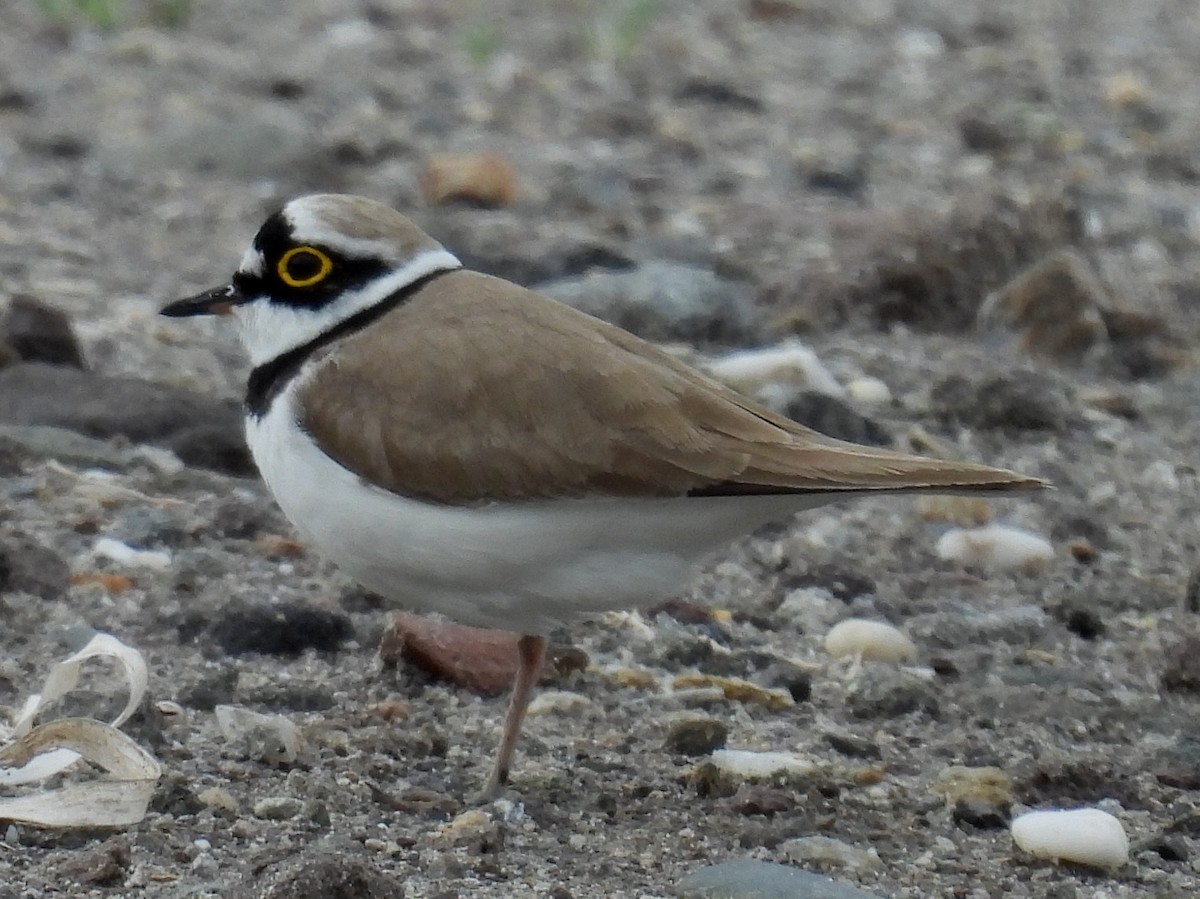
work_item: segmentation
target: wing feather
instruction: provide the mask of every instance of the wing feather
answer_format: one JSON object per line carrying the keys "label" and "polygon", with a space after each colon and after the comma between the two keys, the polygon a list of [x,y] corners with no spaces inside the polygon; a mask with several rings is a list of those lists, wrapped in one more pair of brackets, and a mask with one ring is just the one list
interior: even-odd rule
{"label": "wing feather", "polygon": [[805,492],[1017,489],[1042,485],[1038,480],[986,466],[941,461],[838,441],[777,415],[687,366],[647,342],[531,291],[473,272],[457,272],[439,278],[368,329],[346,339],[303,385],[304,426],[332,458],[356,473],[395,492],[449,504],[595,495],[658,496]]}

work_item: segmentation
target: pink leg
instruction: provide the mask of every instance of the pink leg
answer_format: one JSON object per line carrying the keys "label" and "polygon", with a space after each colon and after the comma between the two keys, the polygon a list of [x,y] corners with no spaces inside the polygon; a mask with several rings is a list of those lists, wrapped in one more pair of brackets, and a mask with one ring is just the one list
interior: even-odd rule
{"label": "pink leg", "polygon": [[504,724],[503,733],[492,774],[484,790],[482,799],[494,797],[508,781],[516,745],[528,707],[542,670],[547,650],[547,639],[540,636],[522,635],[518,643],[519,666]]}

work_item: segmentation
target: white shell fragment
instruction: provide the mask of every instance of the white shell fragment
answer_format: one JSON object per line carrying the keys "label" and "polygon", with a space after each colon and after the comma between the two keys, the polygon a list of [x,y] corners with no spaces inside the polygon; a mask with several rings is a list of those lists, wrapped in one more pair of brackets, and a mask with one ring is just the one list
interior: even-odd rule
{"label": "white shell fragment", "polygon": [[[10,727],[0,723],[0,788],[40,781],[74,766],[81,759],[107,773],[104,779],[92,779],[18,796],[0,796],[0,819],[43,827],[108,827],[135,824],[143,819],[161,771],[157,761],[117,728],[141,705],[148,685],[147,665],[139,652],[106,633],[96,634],[85,647],[51,669],[40,694],[30,696]],[[84,661],[95,658],[115,660],[123,670],[130,694],[120,715],[110,724],[87,718],[66,718],[35,725],[36,716],[47,706],[75,688]]]}
{"label": "white shell fragment", "polygon": [[1021,570],[1032,573],[1043,570],[1055,556],[1053,546],[1043,538],[1015,527],[993,524],[976,528],[955,528],[945,533],[937,542],[935,551],[939,558],[967,565],[1007,570]]}
{"label": "white shell fragment", "polygon": [[95,555],[125,565],[161,570],[169,568],[171,564],[171,556],[164,551],[137,549],[113,538],[104,537],[97,540],[92,548]]}
{"label": "white shell fragment", "polygon": [[219,729],[226,741],[239,747],[247,758],[259,759],[272,764],[291,764],[297,761],[305,749],[305,742],[300,730],[295,723],[283,715],[262,713],[243,707],[228,705],[217,705],[214,710]]}
{"label": "white shell fragment", "polygon": [[1011,832],[1016,846],[1039,858],[1051,858],[1101,868],[1114,868],[1126,864],[1129,858],[1129,845],[1128,838],[1119,820],[1109,813],[1093,808],[1082,808],[1070,810],[1033,811],[1019,816],[1011,823]]}
{"label": "white shell fragment", "polygon": [[773,751],[760,751],[729,749],[721,749],[711,752],[711,762],[720,770],[736,778],[747,780],[759,780],[768,779],[778,775],[801,776],[813,773],[817,768],[813,763],[789,752]]}
{"label": "white shell fragment", "polygon": [[795,341],[789,341],[775,347],[742,351],[709,362],[704,366],[712,376],[743,393],[756,396],[784,387],[793,389],[812,390],[836,396],[844,396],[843,388],[811,349]]}
{"label": "white shell fragment", "polygon": [[918,649],[911,639],[899,629],[885,622],[853,618],[841,621],[830,630],[825,638],[824,645],[827,652],[834,657],[857,656],[866,660],[893,663],[909,662],[915,659]]}

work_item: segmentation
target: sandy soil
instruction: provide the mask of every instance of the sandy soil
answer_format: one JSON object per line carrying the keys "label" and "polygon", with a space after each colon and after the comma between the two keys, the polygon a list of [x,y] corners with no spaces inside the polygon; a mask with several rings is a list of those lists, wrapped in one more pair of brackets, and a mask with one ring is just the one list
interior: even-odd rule
{"label": "sandy soil", "polygon": [[[581,696],[530,720],[509,800],[465,820],[463,799],[482,777],[505,705],[407,669],[383,670],[374,653],[386,612],[314,556],[287,551],[288,526],[258,483],[195,470],[169,474],[132,450],[108,477],[80,465],[25,458],[0,483],[4,546],[45,545],[75,573],[116,571],[134,583],[115,595],[92,583],[44,599],[25,591],[0,594],[0,708],[14,708],[85,627],[109,630],[147,653],[156,698],[181,703],[184,721],[142,716],[131,728],[170,770],[145,822],[120,834],[9,829],[0,846],[0,895],[551,897],[667,896],[685,874],[723,858],[793,859],[789,841],[818,833],[879,854],[877,865],[808,864],[882,897],[1189,897],[1200,889],[1200,786],[1195,609],[1184,604],[1197,546],[1195,339],[1200,266],[1200,20],[1186,1],[992,4],[981,0],[432,2],[428,0],[214,0],[189,4],[126,0],[111,30],[33,0],[12,0],[0,36],[0,295],[29,294],[72,315],[91,368],[237,397],[247,369],[232,335],[215,324],[166,322],[153,314],[163,302],[223,281],[263,216],[287,196],[318,189],[363,193],[397,204],[476,267],[534,284],[605,265],[681,261],[745,283],[758,317],[743,344],[772,343],[797,330],[841,380],[871,374],[890,386],[895,403],[865,412],[898,438],[919,427],[947,450],[1052,479],[1055,493],[995,504],[999,518],[1052,539],[1057,560],[1041,573],[1010,575],[961,569],[934,556],[938,530],[911,502],[878,500],[816,513],[739,545],[696,580],[686,598],[732,612],[725,624],[613,615],[557,635],[587,652],[590,668],[560,675],[552,687]],[[969,326],[985,292],[1065,243],[1076,247],[1096,273],[1111,338],[1079,359],[1039,357]],[[949,765],[996,765],[1012,779],[1012,808],[1097,804],[1120,817],[1134,844],[1130,865],[1106,873],[1034,860],[1014,850],[1004,819],[948,807],[933,785]],[[696,761],[663,744],[672,719],[695,706],[727,726],[729,747],[796,751],[815,764],[812,775],[754,786],[695,776]],[[431,156],[481,150],[502,152],[518,169],[520,196],[507,209],[427,206],[419,177]],[[219,702],[285,714],[304,728],[309,749],[297,764],[277,766],[221,738],[211,708]],[[918,642],[921,670],[830,660],[821,637],[848,614],[892,620]],[[800,701],[783,709],[670,691],[673,676],[694,670],[792,688]],[[325,631],[350,635],[331,650],[231,655],[230,630]],[[90,553],[102,534],[172,554],[168,570],[127,569]],[[279,608],[306,611],[300,623],[271,625]]]}

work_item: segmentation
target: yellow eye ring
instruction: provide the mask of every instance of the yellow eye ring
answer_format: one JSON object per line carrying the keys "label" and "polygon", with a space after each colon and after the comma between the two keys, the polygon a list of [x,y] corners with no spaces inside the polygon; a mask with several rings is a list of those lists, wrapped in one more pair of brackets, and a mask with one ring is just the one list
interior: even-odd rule
{"label": "yellow eye ring", "polygon": [[[312,246],[302,245],[287,250],[281,257],[277,265],[277,274],[285,285],[296,288],[304,288],[312,286],[324,280],[332,270],[334,264],[327,254]],[[298,277],[291,270],[293,262],[297,262],[304,276]],[[318,265],[315,271],[311,271],[311,267],[314,262]]]}

